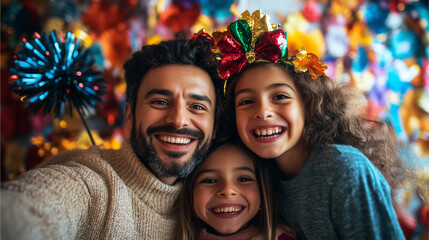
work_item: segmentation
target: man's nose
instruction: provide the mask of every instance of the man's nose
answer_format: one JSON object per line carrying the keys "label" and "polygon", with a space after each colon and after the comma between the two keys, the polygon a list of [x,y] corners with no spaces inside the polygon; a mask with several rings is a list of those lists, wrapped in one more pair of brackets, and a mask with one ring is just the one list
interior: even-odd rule
{"label": "man's nose", "polygon": [[189,112],[187,109],[186,103],[182,100],[177,100],[179,101],[176,101],[172,108],[169,112],[166,120],[169,124],[173,125],[176,129],[180,129],[189,125]]}

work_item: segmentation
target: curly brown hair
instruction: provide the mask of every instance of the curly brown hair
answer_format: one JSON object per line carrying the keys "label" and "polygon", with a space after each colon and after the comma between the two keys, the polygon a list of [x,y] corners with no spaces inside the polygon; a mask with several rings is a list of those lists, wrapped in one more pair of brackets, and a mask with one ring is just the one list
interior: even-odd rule
{"label": "curly brown hair", "polygon": [[[268,68],[276,67],[282,69],[287,75],[291,77],[302,99],[305,109],[305,121],[302,139],[306,150],[309,152],[329,144],[343,144],[350,145],[360,150],[379,170],[390,185],[392,196],[400,185],[405,176],[411,176],[409,170],[405,168],[398,151],[399,143],[386,122],[368,120],[362,114],[365,100],[361,93],[349,86],[342,84],[336,84],[330,77],[322,76],[312,81],[309,72],[296,73],[292,67],[286,65],[267,62],[258,62],[248,66],[242,73],[251,68]],[[239,141],[235,119],[234,96],[235,86],[242,75],[237,75],[230,78],[227,85],[226,98],[221,107],[220,112],[217,137],[222,138],[232,138]]]}

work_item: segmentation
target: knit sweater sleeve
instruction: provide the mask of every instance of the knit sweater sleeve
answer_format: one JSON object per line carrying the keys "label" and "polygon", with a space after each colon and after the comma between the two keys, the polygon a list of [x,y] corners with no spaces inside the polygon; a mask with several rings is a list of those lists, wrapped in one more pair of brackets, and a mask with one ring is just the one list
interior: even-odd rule
{"label": "knit sweater sleeve", "polygon": [[343,160],[337,162],[336,169],[331,175],[334,179],[329,182],[334,183],[330,191],[331,195],[331,215],[334,226],[340,239],[404,239],[403,235],[396,216],[392,203],[388,184],[381,174],[370,162],[363,154],[356,150],[351,150],[344,146],[339,157]]}
{"label": "knit sweater sleeve", "polygon": [[[1,197],[1,209],[2,213],[1,230],[2,239],[60,239],[66,235],[72,240],[77,234],[78,225],[85,224],[88,205],[90,200],[88,190],[82,178],[83,171],[78,173],[76,170],[82,168],[76,163],[71,162],[66,165],[52,165],[45,167],[32,170],[22,175],[14,181],[10,181],[2,184]],[[56,158],[67,158],[68,153]]]}

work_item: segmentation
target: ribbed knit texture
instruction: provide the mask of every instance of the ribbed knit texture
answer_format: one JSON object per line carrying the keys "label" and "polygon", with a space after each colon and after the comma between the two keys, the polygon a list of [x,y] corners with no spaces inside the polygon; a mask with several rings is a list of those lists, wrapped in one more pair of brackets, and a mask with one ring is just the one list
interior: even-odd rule
{"label": "ribbed knit texture", "polygon": [[172,207],[178,196],[181,186],[181,182],[172,186],[165,184],[149,172],[137,158],[129,143],[125,142],[121,150],[104,150],[94,147],[88,150],[75,150],[63,152],[47,160],[38,168],[27,172],[16,179],[2,184],[1,208],[2,216],[1,235],[3,239],[172,239],[174,235],[175,219],[175,213],[171,212]]}
{"label": "ribbed knit texture", "polygon": [[300,173],[292,179],[284,181],[276,181],[280,184],[276,190],[279,202],[278,209],[281,216],[297,233],[299,239],[328,239],[332,240],[339,239],[354,239],[358,240],[365,239],[392,239],[399,240],[404,239],[390,196],[389,185],[377,168],[356,148],[346,145],[328,145],[324,148],[316,149],[309,157]]}

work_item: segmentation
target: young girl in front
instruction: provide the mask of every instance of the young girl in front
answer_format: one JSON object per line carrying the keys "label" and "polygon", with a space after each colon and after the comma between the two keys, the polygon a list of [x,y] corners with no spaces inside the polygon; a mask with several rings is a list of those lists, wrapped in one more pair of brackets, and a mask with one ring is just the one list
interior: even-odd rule
{"label": "young girl in front", "polygon": [[276,227],[276,216],[274,212],[272,194],[269,179],[266,175],[266,168],[258,164],[252,156],[242,148],[232,143],[227,143],[213,150],[209,155],[191,175],[186,178],[179,200],[179,227],[177,239],[186,240],[205,239],[209,240],[224,239],[238,240],[263,239],[267,240],[276,239],[290,240],[295,239],[293,232],[286,227]]}
{"label": "young girl in front", "polygon": [[[248,16],[230,24],[229,32],[215,40],[223,58],[218,71],[226,81],[226,96],[224,118],[225,126],[234,126],[228,132],[238,132],[238,136],[246,146],[260,157],[274,160],[279,170],[275,180],[277,187],[279,213],[296,232],[299,239],[404,239],[392,202],[391,193],[400,181],[405,170],[387,126],[379,122],[366,121],[361,115],[362,109],[357,103],[360,98],[347,87],[337,85],[323,73],[326,67],[316,56],[302,49],[288,56],[285,33],[281,29],[265,31],[253,41],[258,32],[253,29],[264,23],[253,16],[251,25]],[[246,39],[252,35],[252,41]]]}

